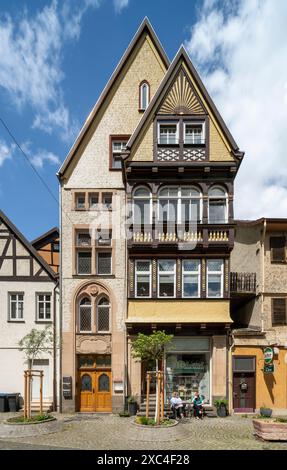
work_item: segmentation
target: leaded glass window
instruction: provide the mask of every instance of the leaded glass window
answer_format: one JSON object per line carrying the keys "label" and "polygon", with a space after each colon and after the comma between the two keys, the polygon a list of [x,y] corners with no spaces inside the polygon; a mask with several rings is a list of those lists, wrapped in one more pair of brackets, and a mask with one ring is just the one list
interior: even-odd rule
{"label": "leaded glass window", "polygon": [[109,301],[106,297],[102,297],[98,302],[97,307],[97,331],[100,332],[108,332],[110,329],[110,305]]}
{"label": "leaded glass window", "polygon": [[92,379],[90,375],[88,374],[84,374],[81,379],[81,391],[92,391]]}
{"label": "leaded glass window", "polygon": [[79,328],[80,332],[91,332],[92,328],[92,310],[91,303],[90,299],[86,297],[81,300],[79,306]]}
{"label": "leaded glass window", "polygon": [[111,274],[112,259],[112,255],[111,251],[107,252],[98,252],[97,255],[97,274],[102,275],[107,275]]}
{"label": "leaded glass window", "polygon": [[110,390],[110,383],[109,376],[106,374],[101,374],[98,380],[98,391],[101,392],[109,392]]}

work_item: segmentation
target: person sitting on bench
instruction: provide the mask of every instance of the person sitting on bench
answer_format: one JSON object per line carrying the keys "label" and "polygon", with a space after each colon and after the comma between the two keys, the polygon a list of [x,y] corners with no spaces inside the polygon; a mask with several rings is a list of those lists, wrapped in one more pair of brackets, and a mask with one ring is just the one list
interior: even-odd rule
{"label": "person sitting on bench", "polygon": [[183,417],[183,403],[177,392],[174,392],[172,397],[170,401],[172,410],[173,410],[174,415],[175,419],[177,416],[181,418]]}

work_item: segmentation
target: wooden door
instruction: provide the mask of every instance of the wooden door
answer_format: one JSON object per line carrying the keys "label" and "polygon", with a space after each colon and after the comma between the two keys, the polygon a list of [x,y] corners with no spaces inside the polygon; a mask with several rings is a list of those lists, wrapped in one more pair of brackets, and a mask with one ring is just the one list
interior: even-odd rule
{"label": "wooden door", "polygon": [[81,412],[91,412],[95,411],[95,372],[80,371],[79,376],[79,392],[80,404],[79,408]]}
{"label": "wooden door", "polygon": [[111,379],[111,371],[103,371],[101,372],[96,372],[95,376],[96,382],[96,411],[101,412],[112,412],[112,399],[111,388],[112,384]]}
{"label": "wooden door", "polygon": [[235,412],[253,412],[255,409],[255,372],[234,372],[233,377],[233,407]]}

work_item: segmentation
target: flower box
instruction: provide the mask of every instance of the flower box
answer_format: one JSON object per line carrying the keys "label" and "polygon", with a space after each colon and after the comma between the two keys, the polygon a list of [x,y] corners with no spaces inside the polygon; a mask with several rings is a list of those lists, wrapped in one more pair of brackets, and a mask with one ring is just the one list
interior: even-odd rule
{"label": "flower box", "polygon": [[277,422],[273,419],[253,419],[254,434],[258,437],[264,440],[273,441],[287,441],[287,422]]}

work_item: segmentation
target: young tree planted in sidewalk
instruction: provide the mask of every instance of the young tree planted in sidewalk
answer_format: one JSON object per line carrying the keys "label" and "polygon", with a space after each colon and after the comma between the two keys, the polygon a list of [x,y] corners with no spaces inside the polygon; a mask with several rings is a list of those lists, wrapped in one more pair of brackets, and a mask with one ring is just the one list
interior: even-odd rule
{"label": "young tree planted in sidewalk", "polygon": [[[156,373],[158,373],[159,367],[158,369],[159,361],[163,359],[166,346],[172,341],[173,335],[169,335],[164,332],[166,331],[155,331],[150,335],[146,335],[142,333],[139,333],[136,339],[132,343],[132,354],[133,358],[143,362],[147,362],[151,360],[155,360],[156,366]],[[158,421],[159,397],[158,391],[157,389],[158,385],[158,381],[156,381],[156,402],[155,421]]]}
{"label": "young tree planted in sidewalk", "polygon": [[26,358],[26,360],[29,369],[33,369],[34,361],[44,353],[52,354],[53,350],[53,340],[54,342],[53,334],[53,330],[50,324],[41,330],[33,329],[19,341],[18,346],[19,346],[19,350],[23,352]]}

